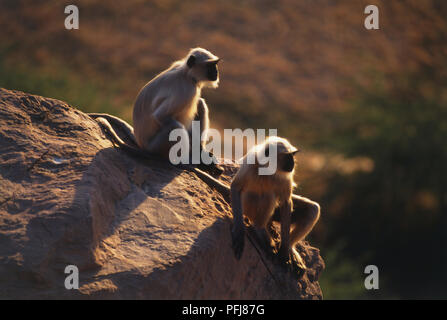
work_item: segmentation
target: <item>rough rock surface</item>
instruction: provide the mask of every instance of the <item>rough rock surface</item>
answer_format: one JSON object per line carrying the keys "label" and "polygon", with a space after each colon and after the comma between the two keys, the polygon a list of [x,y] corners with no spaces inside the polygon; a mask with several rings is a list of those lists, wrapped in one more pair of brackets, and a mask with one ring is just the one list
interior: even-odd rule
{"label": "rough rock surface", "polygon": [[[114,146],[96,123],[85,114],[61,101],[4,89],[0,90],[0,298],[54,298],[206,299],[322,299],[322,294],[318,282],[318,276],[324,266],[318,250],[305,243],[299,246],[309,270],[299,279],[276,265],[271,258],[247,241],[242,259],[238,261],[233,257],[230,234],[231,210],[226,201],[191,172],[181,170],[159,161],[145,161],[132,158]],[[76,265],[79,270],[79,290],[67,290],[64,285],[66,265]],[[235,170],[234,166],[228,165],[223,179],[228,181]]]}

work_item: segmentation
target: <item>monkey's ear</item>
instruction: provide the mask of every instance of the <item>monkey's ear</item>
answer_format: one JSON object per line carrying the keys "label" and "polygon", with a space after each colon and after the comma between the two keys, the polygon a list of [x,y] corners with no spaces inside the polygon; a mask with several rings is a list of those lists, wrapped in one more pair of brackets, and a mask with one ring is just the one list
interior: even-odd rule
{"label": "monkey's ear", "polygon": [[187,62],[187,66],[190,68],[194,66],[196,60],[195,56],[191,55],[188,59]]}

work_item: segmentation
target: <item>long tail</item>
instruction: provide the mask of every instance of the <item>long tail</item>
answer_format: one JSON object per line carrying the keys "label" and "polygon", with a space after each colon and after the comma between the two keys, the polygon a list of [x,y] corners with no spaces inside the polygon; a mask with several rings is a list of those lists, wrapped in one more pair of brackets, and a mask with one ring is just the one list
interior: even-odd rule
{"label": "long tail", "polygon": [[193,172],[203,181],[222,195],[226,201],[230,203],[231,200],[230,195],[230,187],[227,185],[216,179],[210,175],[197,168],[193,168]]}
{"label": "long tail", "polygon": [[[120,129],[132,143],[135,147],[138,147],[138,145],[135,138],[133,127],[130,125],[125,121],[119,118],[112,115],[101,113],[87,113],[90,117],[99,121],[106,126],[111,127],[110,123],[111,123],[116,127]],[[104,121],[98,120],[99,118],[103,118],[107,120],[107,126]],[[115,131],[110,129],[112,136]],[[115,133],[114,135],[119,139],[122,141]]]}
{"label": "long tail", "polygon": [[[141,149],[137,147],[131,146],[126,143],[117,135],[115,131],[112,127],[107,119],[115,119],[111,121],[117,121],[119,125],[124,124],[128,124],[120,119],[109,115],[97,114],[93,114],[95,119],[106,132],[112,139],[112,141],[116,144],[122,149],[134,156],[146,159],[152,160],[156,160],[160,161],[160,157],[156,155]],[[207,173],[197,168],[190,165],[179,165],[175,166],[171,164],[172,166],[194,172],[197,176],[209,186],[219,192],[223,196],[226,201],[230,202],[230,187],[218,180],[213,177]],[[133,129],[128,125],[132,130],[129,132],[133,135]]]}

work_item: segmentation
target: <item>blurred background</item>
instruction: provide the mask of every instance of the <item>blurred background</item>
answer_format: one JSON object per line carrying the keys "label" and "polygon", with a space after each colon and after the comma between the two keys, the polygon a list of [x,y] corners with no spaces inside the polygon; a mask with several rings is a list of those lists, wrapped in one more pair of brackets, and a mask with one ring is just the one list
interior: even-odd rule
{"label": "blurred background", "polygon": [[[296,192],[319,202],[322,208],[321,220],[307,240],[319,249],[327,265],[320,280],[325,299],[378,299],[447,298],[447,89],[447,1],[435,0],[380,1],[376,0],[250,0],[200,1],[190,0],[64,1],[56,0],[36,1],[0,0],[0,86],[63,100],[84,111],[107,112],[118,116],[130,122],[134,98],[145,83],[175,60],[184,56],[190,48],[198,46],[206,48],[222,58],[220,88],[202,92],[211,110],[211,126],[217,128],[278,128],[278,135],[289,139],[304,151],[298,155],[299,164],[296,179],[299,185]],[[378,5],[380,12],[380,30],[365,30],[363,9],[370,4]],[[378,266],[380,274],[380,290],[366,290],[364,286],[364,267],[370,264]],[[71,3],[79,7],[80,30],[66,30],[64,8]]]}

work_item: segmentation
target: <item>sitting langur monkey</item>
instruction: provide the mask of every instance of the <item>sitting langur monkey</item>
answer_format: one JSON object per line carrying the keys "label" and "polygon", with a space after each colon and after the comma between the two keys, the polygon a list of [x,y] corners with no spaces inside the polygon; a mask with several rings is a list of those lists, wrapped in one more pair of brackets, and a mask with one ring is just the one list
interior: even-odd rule
{"label": "sitting langur monkey", "polygon": [[[319,218],[320,208],[318,204],[306,198],[291,194],[294,186],[293,178],[295,165],[294,154],[298,151],[285,139],[277,137],[269,137],[265,142],[254,147],[244,156],[239,170],[233,180],[231,186],[231,201],[233,212],[232,244],[236,258],[240,259],[244,246],[244,233],[245,227],[243,219],[244,214],[255,228],[257,237],[267,246],[273,247],[274,243],[269,230],[271,221],[280,221],[281,233],[281,243],[278,254],[281,261],[287,264],[292,258],[301,270],[307,269],[304,262],[295,248],[296,243],[303,239],[312,229]],[[271,160],[277,155],[276,171],[269,175],[259,175],[259,169],[266,166],[261,163],[260,158]]]}
{"label": "sitting langur monkey", "polygon": [[[173,129],[185,129],[189,133],[190,143],[192,139],[192,120],[200,121],[200,135],[202,139],[198,142],[200,146],[200,153],[205,152],[204,147],[207,138],[202,134],[209,128],[209,112],[205,100],[201,98],[201,90],[205,87],[218,88],[219,76],[217,65],[220,59],[207,50],[200,48],[190,49],[187,56],[181,60],[175,62],[166,70],[162,72],[144,86],[140,91],[135,102],[133,112],[133,120],[134,126],[133,130],[128,124],[121,120],[112,116],[101,114],[90,114],[90,116],[97,119],[100,123],[113,137],[115,141],[121,147],[135,154],[147,153],[160,155],[164,158],[168,158],[170,148],[176,143],[169,140],[169,135]],[[109,121],[116,123],[130,138],[133,146],[124,144],[111,127],[107,122]],[[220,175],[222,170],[214,156],[209,152],[208,154],[213,160],[209,170]]]}

